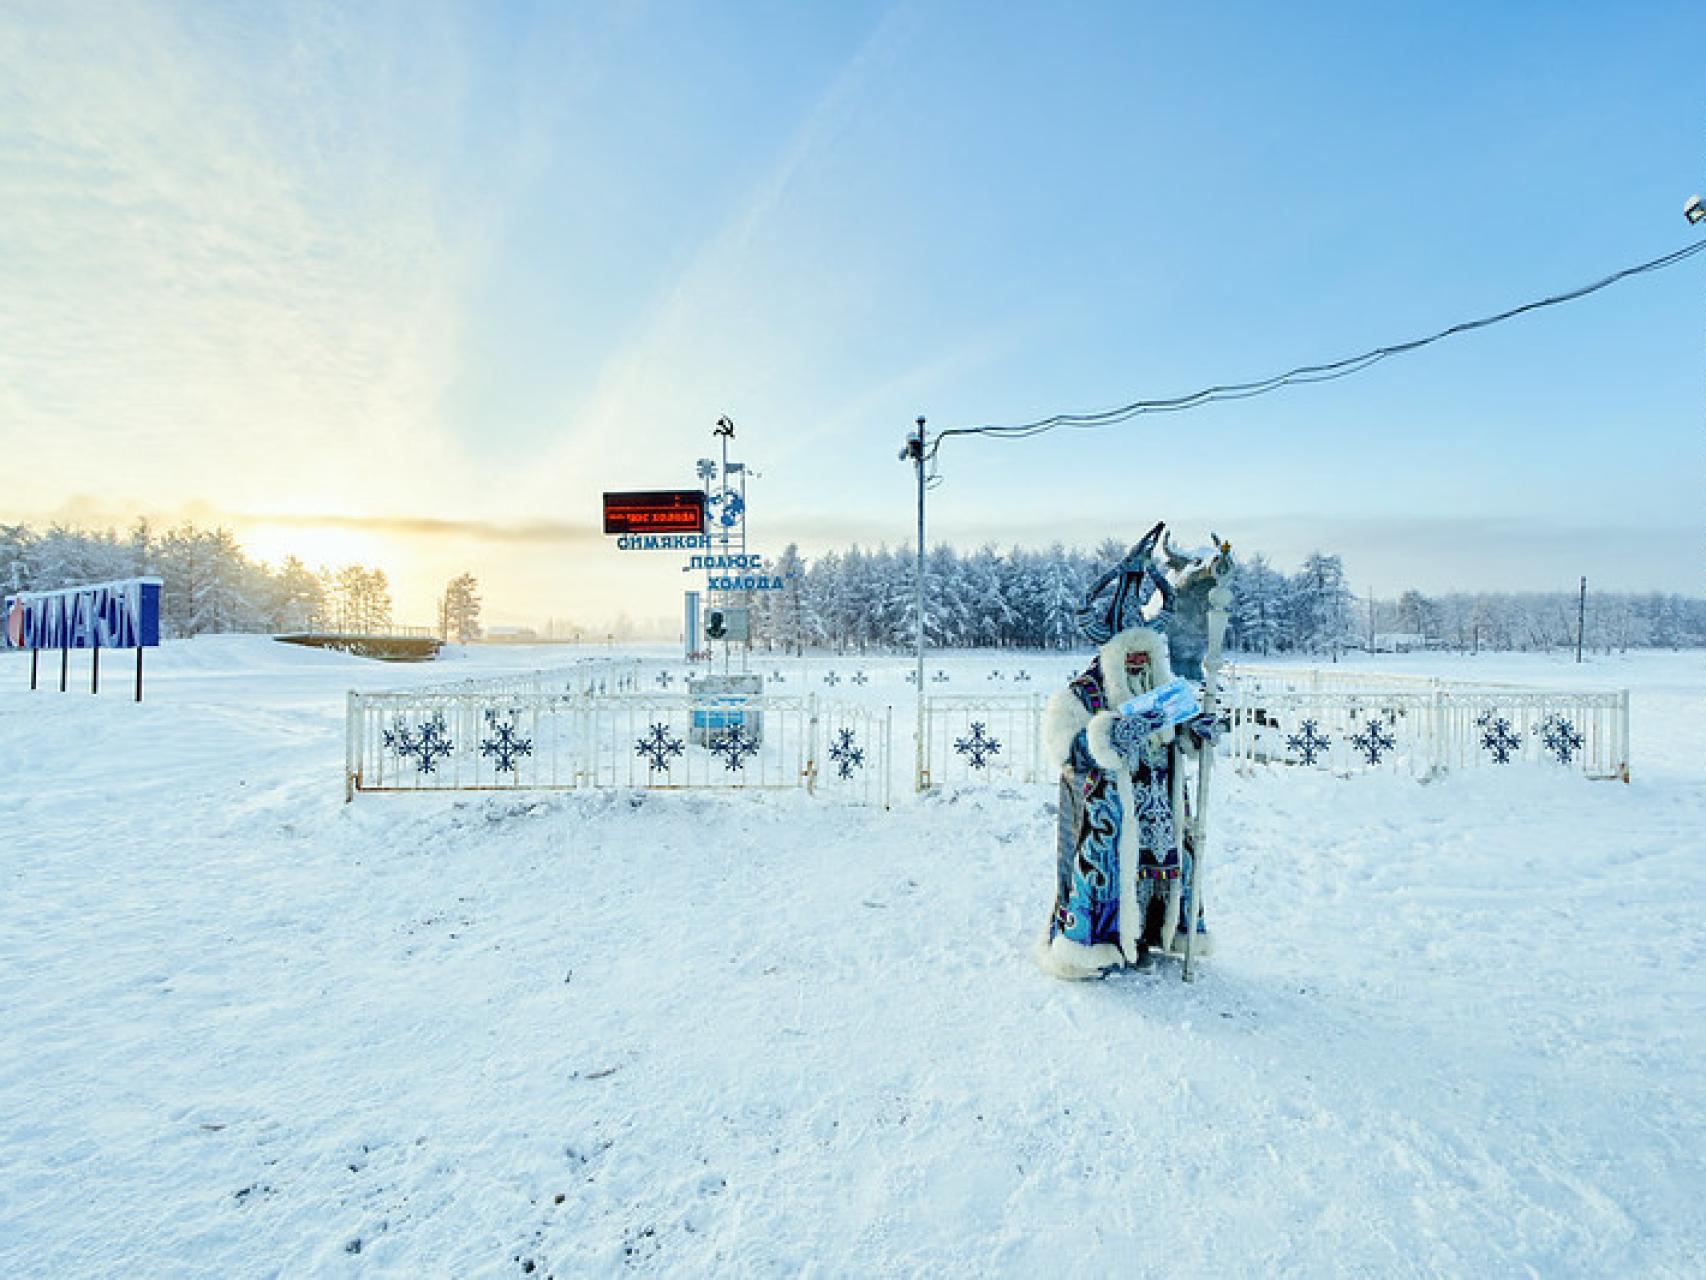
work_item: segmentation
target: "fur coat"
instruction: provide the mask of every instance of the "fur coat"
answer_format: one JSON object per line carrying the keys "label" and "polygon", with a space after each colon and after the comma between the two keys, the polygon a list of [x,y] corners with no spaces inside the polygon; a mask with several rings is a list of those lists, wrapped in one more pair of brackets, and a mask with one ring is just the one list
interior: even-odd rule
{"label": "fur coat", "polygon": [[[1055,902],[1039,957],[1045,968],[1060,977],[1089,977],[1111,967],[1138,962],[1143,947],[1171,947],[1181,916],[1190,860],[1178,827],[1184,820],[1182,752],[1196,753],[1193,736],[1166,727],[1143,735],[1146,724],[1119,715],[1119,705],[1172,679],[1166,637],[1156,631],[1139,626],[1120,631],[1100,647],[1091,666],[1049,701],[1043,722],[1044,752],[1060,773]],[[1147,669],[1128,677],[1126,655],[1140,652],[1148,655]]]}

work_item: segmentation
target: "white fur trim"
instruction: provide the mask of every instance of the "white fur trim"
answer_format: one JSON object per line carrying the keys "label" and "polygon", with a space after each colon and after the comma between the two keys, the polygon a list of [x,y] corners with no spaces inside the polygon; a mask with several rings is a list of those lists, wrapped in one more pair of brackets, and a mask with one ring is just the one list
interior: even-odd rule
{"label": "white fur trim", "polygon": [[1044,971],[1055,977],[1070,980],[1080,980],[1098,976],[1106,970],[1124,963],[1125,959],[1119,948],[1109,943],[1089,945],[1078,943],[1057,934],[1051,941],[1045,936],[1039,942],[1036,951],[1037,962]]}
{"label": "white fur trim", "polygon": [[1087,746],[1091,757],[1100,768],[1106,771],[1123,775],[1129,771],[1129,767],[1115,748],[1112,741],[1112,731],[1122,718],[1115,712],[1102,710],[1091,717],[1085,730]]}
{"label": "white fur trim", "polygon": [[1091,715],[1071,689],[1062,689],[1053,694],[1045,707],[1042,730],[1044,747],[1048,761],[1057,769],[1064,767],[1070,756],[1072,743],[1078,732],[1089,726]]}
{"label": "white fur trim", "polygon": [[[1165,637],[1149,628],[1135,627],[1118,633],[1098,649],[1110,709],[1172,678]],[[1042,729],[1044,748],[1049,762],[1057,769],[1066,765],[1077,732],[1091,728],[1093,716],[1070,688],[1056,691],[1045,706]],[[1127,653],[1141,651],[1150,655],[1150,676],[1143,688],[1136,687],[1125,676],[1124,663]],[[1101,767],[1115,772],[1122,767],[1109,742],[1099,754],[1093,739],[1091,753]],[[1161,745],[1173,739],[1172,728],[1151,736]],[[1105,726],[1104,733],[1112,728],[1111,722]]]}
{"label": "white fur trim", "polygon": [[[1126,701],[1169,681],[1172,677],[1167,640],[1162,634],[1146,627],[1132,627],[1116,634],[1099,648],[1098,654],[1110,707],[1115,708]],[[1141,684],[1135,684],[1126,677],[1125,660],[1128,655],[1141,652],[1149,657],[1148,675]]]}
{"label": "white fur trim", "polygon": [[[1118,633],[1099,648],[1098,653],[1105,691],[1110,709],[1115,710],[1124,703],[1172,680],[1168,646],[1165,635],[1145,627],[1133,627]],[[1133,653],[1146,653],[1150,660],[1146,676],[1137,683],[1128,678],[1125,668],[1126,657]],[[1151,735],[1151,743],[1163,745],[1174,740],[1175,730],[1170,727]]]}

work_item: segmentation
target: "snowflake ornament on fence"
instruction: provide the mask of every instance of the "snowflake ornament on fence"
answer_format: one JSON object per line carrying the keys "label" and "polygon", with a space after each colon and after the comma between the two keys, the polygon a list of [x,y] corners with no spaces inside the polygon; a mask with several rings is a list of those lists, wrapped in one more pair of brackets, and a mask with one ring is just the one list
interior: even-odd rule
{"label": "snowflake ornament on fence", "polygon": [[492,729],[493,736],[480,741],[481,755],[494,760],[495,772],[516,774],[516,759],[533,755],[533,739],[519,737],[514,717],[518,713],[511,711],[507,719],[500,719],[496,711],[489,709],[485,713],[486,720]]}
{"label": "snowflake ornament on fence", "polygon": [[851,679],[852,683],[861,686],[867,685],[869,679],[865,672],[860,670],[855,672]]}
{"label": "snowflake ornament on fence", "polygon": [[400,759],[414,759],[419,774],[433,774],[439,761],[450,756],[454,749],[454,743],[447,735],[447,725],[442,712],[434,712],[431,717],[412,729],[402,717],[394,718],[393,727],[382,732],[383,745],[394,751]]}
{"label": "snowflake ornament on fence", "polygon": [[910,669],[906,672],[905,679],[907,683],[914,685],[918,685],[918,672],[914,669]]}
{"label": "snowflake ornament on fence", "polygon": [[1521,747],[1521,739],[1513,733],[1509,721],[1502,716],[1490,719],[1481,739],[1482,748],[1491,753],[1495,763],[1503,765],[1510,762],[1513,752]]}
{"label": "snowflake ornament on fence", "polygon": [[667,725],[653,722],[647,734],[636,742],[635,753],[647,760],[650,771],[668,770],[670,760],[683,754],[685,747],[680,739],[671,737]]}
{"label": "snowflake ornament on fence", "polygon": [[854,730],[842,729],[837,731],[828,752],[830,759],[835,762],[839,777],[844,780],[850,779],[855,768],[863,767],[864,761],[864,751],[855,744]]}
{"label": "snowflake ornament on fence", "polygon": [[1562,715],[1554,714],[1542,721],[1533,731],[1541,738],[1544,747],[1560,764],[1571,764],[1576,754],[1584,747],[1584,738],[1569,719]]}
{"label": "snowflake ornament on fence", "polygon": [[1286,742],[1288,749],[1299,754],[1304,765],[1313,766],[1318,758],[1331,744],[1331,737],[1320,733],[1317,722],[1311,718],[1303,721],[1301,732],[1287,737]]}
{"label": "snowflake ornament on fence", "polygon": [[742,726],[736,725],[721,734],[710,746],[710,750],[721,758],[729,771],[742,771],[748,759],[757,754],[759,747],[758,741]]}
{"label": "snowflake ornament on fence", "polygon": [[1015,683],[1026,683],[1031,681],[1031,677],[1027,671],[1021,668],[1015,674],[1013,678]]}
{"label": "snowflake ornament on fence", "polygon": [[656,680],[657,685],[662,688],[667,688],[673,683],[673,676],[671,672],[667,671],[662,671],[657,675]]}
{"label": "snowflake ornament on fence", "polygon": [[823,684],[833,687],[841,681],[838,673],[832,670],[826,673],[823,678]]}
{"label": "snowflake ornament on fence", "polygon": [[999,681],[1004,678],[1004,674],[1001,670],[997,669],[991,671],[988,677],[989,681]]}
{"label": "snowflake ornament on fence", "polygon": [[950,679],[949,675],[943,670],[937,670],[931,678],[933,683],[947,683]]}
{"label": "snowflake ornament on fence", "polygon": [[1395,739],[1379,718],[1369,718],[1363,732],[1352,736],[1350,740],[1351,744],[1364,755],[1370,765],[1378,765],[1383,755],[1397,746]]}
{"label": "snowflake ornament on fence", "polygon": [[966,757],[969,767],[981,770],[987,766],[988,759],[1000,753],[1002,749],[1001,743],[996,739],[986,736],[984,722],[972,722],[969,736],[955,740],[954,748],[956,752]]}

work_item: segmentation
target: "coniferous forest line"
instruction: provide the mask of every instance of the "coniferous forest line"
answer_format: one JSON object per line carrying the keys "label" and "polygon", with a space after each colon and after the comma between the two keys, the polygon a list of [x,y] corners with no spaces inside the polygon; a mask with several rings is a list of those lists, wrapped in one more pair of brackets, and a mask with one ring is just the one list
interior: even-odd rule
{"label": "coniferous forest line", "polygon": [[315,571],[291,556],[276,568],[250,560],[226,528],[205,529],[186,523],[160,534],[141,520],[127,534],[52,526],[38,533],[23,525],[0,525],[0,590],[38,590],[139,576],[159,576],[163,581],[161,604],[163,635],[176,638],[212,633],[330,630],[361,633],[381,631],[392,625],[389,583],[383,570],[355,565]]}
{"label": "coniferous forest line", "polygon": [[[1435,595],[1409,590],[1395,599],[1360,600],[1347,580],[1340,556],[1315,552],[1289,574],[1258,552],[1239,556],[1227,644],[1245,654],[1331,654],[1357,648],[1546,651],[1575,645],[1578,601],[1576,592],[1457,592]],[[942,545],[926,555],[926,637],[932,646],[1049,649],[1081,647],[1072,612],[1096,575],[1122,557],[1126,545],[1108,541],[1089,552],[1057,544],[1045,550],[981,548],[968,554]],[[770,566],[790,583],[785,590],[756,596],[753,614],[754,643],[767,648],[900,649],[912,646],[916,625],[915,556],[909,547],[828,552],[807,564],[792,545]],[[1706,646],[1706,600],[1665,593],[1589,593],[1583,642],[1596,650]]]}
{"label": "coniferous forest line", "polygon": [[[248,559],[229,530],[184,524],[160,533],[143,521],[124,534],[54,525],[38,532],[24,525],[0,525],[0,590],[48,590],[67,585],[149,574],[164,579],[162,629],[172,638],[222,632],[377,631],[392,625],[388,577],[380,568],[311,569],[292,556],[276,567]],[[1289,574],[1258,552],[1240,556],[1227,645],[1243,654],[1325,654],[1369,648],[1539,651],[1572,647],[1576,639],[1576,592],[1418,592],[1372,601],[1356,596],[1338,555],[1316,553]],[[1055,545],[1044,550],[935,547],[926,554],[926,635],[932,646],[1067,650],[1081,645],[1072,613],[1093,577],[1124,554],[1124,545],[1107,542],[1090,551]],[[808,561],[791,544],[767,568],[787,582],[785,589],[750,595],[753,645],[766,651],[877,651],[910,647],[916,627],[915,559],[908,547],[829,551]],[[1583,641],[1595,651],[1706,646],[1706,600],[1676,594],[1591,591]]]}

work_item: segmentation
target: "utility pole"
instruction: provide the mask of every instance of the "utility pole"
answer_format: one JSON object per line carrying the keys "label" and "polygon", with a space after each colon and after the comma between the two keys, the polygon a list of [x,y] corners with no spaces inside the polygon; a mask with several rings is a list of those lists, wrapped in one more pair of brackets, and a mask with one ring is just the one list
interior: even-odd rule
{"label": "utility pole", "polygon": [[1580,580],[1580,591],[1578,609],[1578,628],[1576,644],[1576,661],[1579,665],[1583,660],[1583,639],[1585,627],[1585,602],[1587,586],[1587,580],[1584,575]]}
{"label": "utility pole", "polygon": [[[728,441],[735,435],[735,425],[726,414],[717,419],[713,434],[720,439],[721,451],[720,468],[717,479],[719,508],[718,521],[720,529],[719,556],[725,567],[729,562],[729,526],[726,520],[726,506],[729,496],[729,484]],[[724,671],[725,677],[730,671],[730,642],[725,638],[723,642]],[[719,592],[718,604],[727,607],[732,596],[730,592]],[[743,672],[746,668],[745,659],[743,654]],[[730,571],[726,568],[722,571],[726,574]]]}
{"label": "utility pole", "polygon": [[915,575],[916,595],[916,651],[915,788],[921,791],[924,787],[926,750],[925,746],[924,679],[925,625],[924,617],[925,601],[924,575],[925,497],[926,418],[920,415],[916,420],[916,431],[909,436],[901,454],[903,460],[910,458],[915,464],[917,492],[917,534]]}

